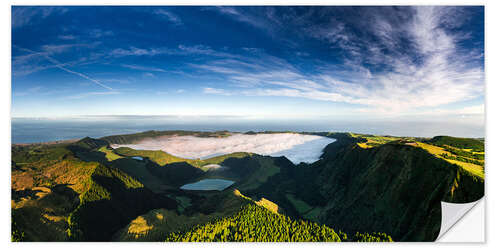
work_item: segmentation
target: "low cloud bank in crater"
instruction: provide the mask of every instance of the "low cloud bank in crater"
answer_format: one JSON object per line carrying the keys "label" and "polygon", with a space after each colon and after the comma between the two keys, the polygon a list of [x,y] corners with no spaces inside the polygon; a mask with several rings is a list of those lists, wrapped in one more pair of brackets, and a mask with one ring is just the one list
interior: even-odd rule
{"label": "low cloud bank in crater", "polygon": [[176,156],[191,159],[199,158],[204,159],[216,156],[237,152],[249,152],[262,155],[277,156],[285,156],[295,164],[302,162],[311,163],[317,161],[320,157],[325,146],[335,141],[335,139],[320,136],[289,133],[279,133],[275,134],[259,134],[255,135],[237,134],[222,138],[205,138],[190,136],[161,137],[146,139],[134,144],[112,145],[114,148],[119,147],[127,147],[139,150],[160,150]]}

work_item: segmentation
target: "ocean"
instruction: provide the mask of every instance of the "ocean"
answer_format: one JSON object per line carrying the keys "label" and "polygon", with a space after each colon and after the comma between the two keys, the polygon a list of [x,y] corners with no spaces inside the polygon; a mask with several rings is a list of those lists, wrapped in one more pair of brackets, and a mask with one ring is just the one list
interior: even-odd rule
{"label": "ocean", "polygon": [[178,130],[211,131],[227,130],[232,132],[263,131],[272,131],[345,132],[400,136],[431,137],[438,135],[446,135],[462,137],[484,137],[484,125],[445,123],[379,121],[375,122],[361,121],[347,121],[315,120],[290,120],[270,121],[246,119],[242,120],[228,120],[222,119],[198,120],[143,118],[135,117],[131,118],[109,119],[47,119],[15,118],[11,119],[11,143],[34,143],[83,138],[87,136],[94,138],[112,135],[134,133],[152,130]]}

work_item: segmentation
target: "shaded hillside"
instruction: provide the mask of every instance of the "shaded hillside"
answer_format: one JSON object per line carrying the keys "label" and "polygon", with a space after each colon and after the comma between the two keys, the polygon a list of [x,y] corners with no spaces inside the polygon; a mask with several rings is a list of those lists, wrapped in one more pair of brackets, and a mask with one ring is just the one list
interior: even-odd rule
{"label": "shaded hillside", "polygon": [[441,222],[441,201],[457,203],[470,202],[480,199],[484,194],[484,180],[458,166],[438,158],[421,148],[408,145],[403,142],[395,141],[368,148],[362,148],[357,144],[366,142],[365,138],[355,138],[343,133],[321,133],[321,135],[335,137],[337,141],[327,146],[321,160],[311,164],[294,165],[285,158],[275,158],[275,165],[280,166],[280,173],[273,176],[258,188],[245,191],[249,196],[256,197],[263,196],[277,203],[289,216],[311,220],[341,229],[349,234],[353,234],[361,230],[369,232],[385,232],[398,241],[432,241],[438,236]]}
{"label": "shaded hillside", "polygon": [[354,144],[336,149],[329,148],[325,153],[325,158],[316,164],[321,169],[317,183],[321,193],[328,202],[321,212],[318,220],[329,225],[334,225],[350,233],[362,227],[367,231],[379,231],[389,233],[395,240],[410,241],[432,241],[438,236],[441,222],[441,201],[459,203],[476,201],[484,195],[484,179],[473,176],[459,167],[437,158],[420,148],[394,143],[389,143],[376,148],[363,149]]}
{"label": "shaded hillside", "polygon": [[137,216],[155,208],[165,208],[172,209],[176,207],[176,202],[166,197],[160,195],[156,195],[146,188],[139,182],[117,169],[110,168],[100,165],[95,170],[91,177],[89,189],[80,196],[80,204],[71,214],[68,219],[70,227],[69,234],[71,238],[75,240],[98,241],[110,241],[112,234],[128,223]]}
{"label": "shaded hillside", "polygon": [[151,161],[147,161],[145,168],[153,175],[158,178],[162,179],[164,182],[177,187],[181,186],[203,175],[205,172],[185,162],[178,162],[165,165],[161,166]]}
{"label": "shaded hillside", "polygon": [[[65,241],[70,240],[93,241],[124,240],[164,240],[170,232],[169,240],[184,240],[196,233],[195,239],[204,241],[229,240],[293,240],[306,241],[314,239],[327,240],[338,239],[331,234],[322,234],[331,230],[342,240],[355,241],[375,241],[391,239],[399,241],[433,241],[439,233],[441,214],[441,201],[457,203],[476,201],[484,195],[484,170],[479,174],[442,156],[444,153],[456,155],[457,148],[440,148],[408,138],[369,136],[347,133],[307,133],[335,138],[337,141],[326,146],[321,159],[311,164],[302,163],[296,166],[285,157],[273,157],[247,153],[235,153],[202,160],[191,160],[172,156],[161,151],[135,150],[128,148],[111,149],[107,140],[87,138],[68,144],[12,146],[12,214],[15,239],[27,241]],[[234,187],[246,195],[236,196],[228,191],[187,191],[178,189],[182,185],[205,178],[221,178],[235,181]],[[269,208],[272,212],[251,208],[240,210],[248,200],[259,201],[251,203]],[[258,228],[267,227],[258,234],[241,231],[239,227]],[[302,233],[300,237],[291,232],[302,232],[306,223],[312,234]],[[461,153],[464,158],[479,153],[464,149]],[[289,227],[275,227],[277,223],[291,223]],[[201,230],[210,230],[213,234],[200,234]],[[219,166],[203,167],[208,164],[219,164]],[[367,234],[358,232],[381,232]],[[268,234],[278,232],[279,236]],[[134,160],[133,156],[142,156]]]}
{"label": "shaded hillside", "polygon": [[332,228],[309,221],[295,220],[287,216],[273,212],[261,206],[254,204],[247,204],[236,214],[230,217],[221,218],[205,224],[196,226],[189,230],[182,232],[173,232],[167,235],[166,241],[218,242],[226,241],[235,242],[329,242],[352,241],[392,241],[392,238],[384,233],[362,234],[356,233],[354,237],[350,237],[346,234],[341,232],[337,233]]}
{"label": "shaded hillside", "polygon": [[334,241],[339,242],[340,238],[332,229],[324,226],[322,227],[314,223],[309,222],[295,221],[285,216],[273,213],[266,209],[256,205],[247,205],[238,213],[231,217],[221,219],[195,228],[189,231],[181,233],[171,233],[167,236],[166,241],[189,241],[200,242],[229,241],[264,242],[303,241]]}
{"label": "shaded hillside", "polygon": [[120,170],[109,165],[102,152],[94,151],[98,147],[104,145],[98,140],[86,138],[75,143],[59,145],[25,146],[13,148],[12,191],[12,216],[16,231],[16,235],[22,235],[22,241],[64,241],[71,240],[104,241],[110,240],[113,233],[137,216],[155,208],[176,209],[176,201],[161,195],[155,195],[135,179]]}
{"label": "shaded hillside", "polygon": [[229,189],[221,192],[186,193],[179,191],[183,195],[188,195],[190,203],[184,211],[175,211],[163,209],[155,209],[134,219],[126,226],[117,232],[112,239],[115,241],[164,241],[166,236],[170,233],[191,230],[194,226],[204,224],[214,220],[232,216],[238,212],[243,206],[252,202],[237,195],[234,195],[233,190]]}

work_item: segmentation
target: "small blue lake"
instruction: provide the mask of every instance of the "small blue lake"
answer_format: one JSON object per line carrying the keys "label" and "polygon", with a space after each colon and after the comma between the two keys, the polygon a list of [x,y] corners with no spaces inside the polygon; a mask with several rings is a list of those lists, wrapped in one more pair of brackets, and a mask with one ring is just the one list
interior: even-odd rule
{"label": "small blue lake", "polygon": [[184,185],[180,187],[181,189],[186,190],[204,190],[202,191],[216,190],[221,191],[232,185],[235,182],[233,181],[221,179],[205,179],[197,182]]}

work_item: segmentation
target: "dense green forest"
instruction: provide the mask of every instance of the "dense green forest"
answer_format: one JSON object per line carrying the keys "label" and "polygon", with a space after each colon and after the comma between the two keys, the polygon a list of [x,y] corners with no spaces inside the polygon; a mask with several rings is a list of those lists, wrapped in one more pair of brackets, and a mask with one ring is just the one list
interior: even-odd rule
{"label": "dense green forest", "polygon": [[[171,233],[167,236],[166,241],[216,242],[221,241],[269,242],[338,242],[342,241],[341,237],[331,228],[324,225],[321,226],[316,223],[302,220],[294,220],[284,215],[274,213],[265,208],[257,205],[250,204],[245,206],[242,210],[235,215],[227,218],[223,218],[203,225],[197,226],[194,229],[184,232]],[[356,241],[392,241],[391,237],[384,234],[358,234],[352,238]],[[344,242],[351,240],[346,234],[342,234]]]}

